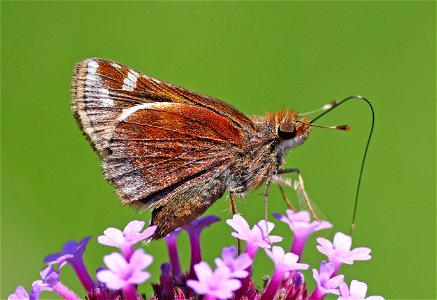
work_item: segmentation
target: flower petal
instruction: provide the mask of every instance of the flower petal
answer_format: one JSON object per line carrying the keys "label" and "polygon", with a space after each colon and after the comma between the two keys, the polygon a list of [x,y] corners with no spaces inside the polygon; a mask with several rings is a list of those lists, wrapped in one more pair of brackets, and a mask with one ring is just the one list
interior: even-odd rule
{"label": "flower petal", "polygon": [[346,283],[344,281],[340,286],[339,288],[341,296],[342,297],[346,299],[349,298],[350,294],[349,293],[349,289]]}
{"label": "flower petal", "polygon": [[200,262],[194,266],[194,269],[199,281],[202,282],[207,281],[208,278],[211,277],[212,271],[209,265],[205,262]]}
{"label": "flower petal", "polygon": [[190,279],[188,280],[187,281],[187,286],[188,286],[192,289],[198,294],[200,295],[204,295],[206,293],[207,289],[203,283],[199,281]]}
{"label": "flower petal", "polygon": [[8,300],[29,300],[29,296],[27,292],[24,287],[18,285],[14,293],[10,295],[9,294]]}
{"label": "flower petal", "polygon": [[336,288],[340,286],[340,284],[344,282],[344,275],[338,275],[336,276],[331,278],[326,282],[325,287],[331,289]]}
{"label": "flower petal", "polygon": [[237,231],[237,233],[243,237],[242,239],[244,240],[244,237],[250,236],[251,231],[247,222],[242,216],[238,214],[234,214],[232,219],[230,219],[226,220],[226,223],[233,228],[233,229]]}
{"label": "flower petal", "polygon": [[350,290],[350,296],[357,299],[364,299],[366,295],[367,291],[367,285],[366,283],[355,280],[353,280],[351,281]]}
{"label": "flower petal", "polygon": [[359,247],[354,249],[350,252],[350,256],[353,257],[354,260],[367,260],[371,259],[370,253],[371,251],[371,249],[363,247]]}
{"label": "flower petal", "polygon": [[151,276],[150,273],[142,271],[136,271],[127,281],[130,283],[135,284],[139,284],[143,283],[148,280]]}
{"label": "flower petal", "polygon": [[[319,246],[323,247],[325,249],[333,249],[333,244],[328,240],[324,238],[320,237],[315,240],[321,245]],[[319,251],[321,252],[320,249]]]}
{"label": "flower petal", "polygon": [[108,268],[112,271],[117,272],[121,272],[127,269],[128,264],[125,258],[120,254],[115,252],[108,255],[104,256],[103,260]]}
{"label": "flower petal", "polygon": [[125,236],[139,233],[143,228],[145,224],[145,222],[144,221],[134,220],[127,224],[123,231],[123,233]]}
{"label": "flower petal", "polygon": [[352,238],[340,232],[337,232],[334,237],[333,246],[334,244],[335,249],[341,249],[347,251],[349,251],[351,247],[352,243]]}
{"label": "flower petal", "polygon": [[122,288],[128,284],[128,283],[121,279],[118,275],[113,272],[109,270],[103,270],[97,273],[97,279],[101,282],[105,283],[108,288],[112,290],[118,290]]}
{"label": "flower petal", "polygon": [[157,226],[151,226],[147,228],[137,237],[138,238],[134,241],[137,242],[148,239],[149,238],[154,234],[157,228]]}
{"label": "flower petal", "polygon": [[129,261],[129,265],[133,266],[136,270],[141,270],[148,267],[152,262],[154,258],[150,255],[149,255],[144,252],[144,249],[140,248],[135,251]]}
{"label": "flower petal", "polygon": [[[125,239],[124,235],[122,231],[116,228],[110,227],[111,228],[107,228],[104,232],[104,236],[105,236],[108,237],[101,242],[109,242],[108,244],[104,243],[102,243],[102,244],[110,246],[116,246],[116,247],[124,243]],[[98,240],[100,244],[100,240],[103,236],[99,236]],[[112,240],[112,242],[109,241]]]}

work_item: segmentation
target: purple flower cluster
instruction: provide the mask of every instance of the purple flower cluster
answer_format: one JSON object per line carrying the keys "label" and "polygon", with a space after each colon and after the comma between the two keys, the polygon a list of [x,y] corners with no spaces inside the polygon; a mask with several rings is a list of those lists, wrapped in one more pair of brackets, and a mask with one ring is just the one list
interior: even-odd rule
{"label": "purple flower cluster", "polygon": [[[251,228],[246,220],[238,214],[225,222],[233,228],[232,236],[246,243],[241,255],[234,246],[222,248],[221,257],[215,259],[215,268],[202,259],[200,237],[203,229],[220,220],[214,216],[205,216],[169,234],[165,239],[170,262],[162,264],[159,283],[152,284],[155,296],[148,298],[138,293],[137,286],[147,281],[151,276],[146,270],[152,263],[153,257],[141,248],[135,249],[135,244],[149,239],[154,234],[156,227],[152,225],[144,230],[145,221],[131,221],[123,231],[115,228],[109,228],[104,231],[104,235],[98,237],[98,242],[103,245],[115,247],[120,251],[106,255],[103,259],[106,267],[98,268],[95,281],[90,275],[83,261],[83,254],[90,239],[88,236],[80,242],[70,241],[64,244],[61,252],[48,255],[44,260],[46,265],[41,272],[42,279],[34,282],[29,294],[21,285],[9,296],[8,300],[39,300],[42,291],[54,292],[66,299],[81,299],[78,295],[65,286],[60,280],[60,271],[67,264],[73,268],[86,291],[87,299],[121,299],[134,300],[145,299],[156,300],[185,299],[203,299],[207,300],[220,299],[265,300],[281,299],[286,300],[315,300],[322,299],[328,294],[338,295],[338,299],[385,299],[379,296],[370,296],[366,298],[367,287],[365,283],[353,280],[349,286],[344,281],[344,275],[338,275],[341,264],[353,264],[354,260],[370,260],[370,249],[366,248],[351,249],[352,243],[351,237],[339,232],[335,234],[333,242],[323,238],[317,238],[317,249],[327,257],[327,261],[322,261],[320,268],[312,270],[316,286],[310,294],[307,290],[306,283],[301,270],[307,270],[309,265],[301,262],[301,256],[307,240],[312,233],[333,226],[325,221],[311,221],[308,212],[287,210],[287,216],[275,214],[276,218],[288,224],[294,236],[289,252],[273,244],[282,241],[282,237],[269,234],[275,225],[264,220],[258,222]],[[253,261],[259,253],[260,248],[273,261],[274,271],[261,289],[257,288],[252,278]],[[177,245],[177,238],[183,230],[187,232],[190,240],[191,256],[190,268],[186,273],[181,270]]]}
{"label": "purple flower cluster", "polygon": [[87,293],[87,299],[126,299],[131,300],[142,299],[137,296],[136,285],[145,282],[151,275],[143,270],[151,264],[153,256],[146,254],[143,249],[134,250],[134,245],[143,240],[150,238],[155,231],[156,226],[152,226],[142,231],[145,221],[132,221],[125,228],[123,232],[115,228],[109,228],[105,230],[103,235],[98,238],[99,243],[109,246],[113,246],[119,248],[122,254],[115,252],[104,257],[104,261],[107,268],[100,267],[97,271],[97,280],[93,280],[87,270],[83,260],[83,254],[91,237],[87,237],[78,243],[75,241],[69,241],[64,244],[61,252],[48,255],[44,260],[46,267],[40,272],[42,279],[34,282],[29,295],[22,286],[17,287],[15,293],[11,294],[8,299],[15,300],[38,300],[42,291],[51,291],[56,293],[64,299],[75,300],[81,299],[79,296],[65,286],[60,280],[60,272],[63,267],[68,264],[73,268]]}

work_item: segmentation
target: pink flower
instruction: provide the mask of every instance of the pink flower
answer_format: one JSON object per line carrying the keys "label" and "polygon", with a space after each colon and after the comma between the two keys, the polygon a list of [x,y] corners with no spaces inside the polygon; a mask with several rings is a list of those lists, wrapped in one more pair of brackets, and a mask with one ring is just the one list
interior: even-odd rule
{"label": "pink flower", "polygon": [[80,298],[72,291],[60,282],[59,277],[59,270],[55,269],[50,265],[41,270],[40,274],[43,279],[39,287],[43,287],[46,291],[48,287],[59,295],[64,299],[71,300],[80,300]]}
{"label": "pink flower", "polygon": [[12,294],[8,296],[8,300],[30,300],[30,298],[27,292],[24,287],[20,286],[19,285],[16,289],[16,291]]}
{"label": "pink flower", "polygon": [[331,278],[334,272],[335,266],[333,263],[327,263],[323,261],[320,267],[320,273],[315,269],[313,269],[313,277],[317,283],[317,287],[311,295],[309,299],[313,300],[318,299],[322,299],[324,295],[328,294],[332,294],[339,295],[338,287],[344,280],[344,275],[335,276]]}
{"label": "pink flower", "polygon": [[108,228],[104,231],[104,235],[98,236],[98,243],[105,245],[120,248],[122,252],[126,259],[129,259],[132,254],[134,250],[134,245],[139,242],[147,239],[151,237],[154,233],[157,227],[152,225],[141,232],[146,222],[142,221],[135,220],[130,222],[129,222],[122,232],[121,230],[112,227]]}
{"label": "pink flower", "polygon": [[44,258],[44,262],[51,266],[58,263],[58,272],[67,262],[72,266],[78,277],[85,289],[89,291],[94,289],[95,285],[88,272],[83,261],[83,254],[86,249],[87,245],[91,238],[91,235],[81,240],[79,243],[73,240],[68,241],[62,246],[62,250],[61,252],[48,255]]}
{"label": "pink flower", "polygon": [[226,267],[218,267],[214,272],[206,262],[201,262],[195,265],[194,269],[197,276],[198,280],[187,280],[187,285],[194,290],[197,294],[209,296],[209,299],[228,299],[232,297],[234,292],[241,287],[241,283],[239,280],[231,278],[231,271]]}
{"label": "pink flower", "polygon": [[290,252],[286,253],[284,251],[281,247],[277,246],[273,246],[271,251],[267,249],[265,249],[266,254],[272,259],[277,269],[280,268],[284,270],[284,271],[299,270],[304,270],[308,269],[309,265],[307,264],[298,263],[299,257],[295,254]]}
{"label": "pink flower", "polygon": [[223,248],[222,253],[222,258],[215,258],[215,262],[218,268],[222,267],[226,267],[230,270],[231,274],[230,276],[236,278],[243,278],[247,277],[249,273],[246,269],[253,263],[248,254],[244,253],[239,256],[235,258],[237,252],[236,247],[232,246],[228,248]]}
{"label": "pink flower", "polygon": [[48,265],[59,264],[58,269],[61,269],[64,265],[73,260],[82,260],[82,256],[86,248],[88,243],[92,236],[88,236],[81,240],[79,243],[73,240],[66,242],[62,247],[62,251],[58,253],[49,254],[44,258],[44,262],[48,264]]}
{"label": "pink flower", "polygon": [[268,236],[274,227],[273,223],[262,220],[257,223],[251,230],[249,225],[245,219],[241,215],[235,214],[232,219],[229,219],[225,222],[237,232],[233,232],[231,235],[241,240],[243,240],[247,243],[245,252],[249,254],[250,258],[253,259],[255,255],[258,248],[271,248],[271,243],[280,242],[283,238],[279,236]]}
{"label": "pink flower", "polygon": [[279,220],[288,224],[291,230],[294,234],[293,243],[289,251],[296,254],[300,257],[302,253],[307,240],[310,235],[314,232],[332,227],[332,224],[326,221],[314,221],[310,222],[310,214],[306,211],[300,211],[296,212],[290,209],[286,210],[287,217],[280,214],[275,213],[274,216]]}
{"label": "pink flower", "polygon": [[370,254],[371,250],[368,248],[362,247],[351,250],[352,241],[351,237],[339,232],[334,235],[334,242],[332,243],[328,240],[324,238],[317,238],[318,245],[317,248],[320,252],[326,255],[329,259],[329,261],[335,264],[335,267],[334,276],[342,263],[351,264],[356,260],[368,260],[371,258]]}
{"label": "pink flower", "polygon": [[15,292],[13,294],[9,295],[8,300],[36,300],[40,299],[40,295],[42,291],[52,291],[54,290],[41,280],[38,280],[33,282],[30,294],[28,294],[24,287],[20,286],[17,287]]}
{"label": "pink flower", "polygon": [[145,253],[143,249],[136,249],[128,262],[120,253],[113,253],[105,256],[104,261],[108,269],[99,271],[97,275],[98,280],[106,284],[109,289],[118,290],[132,284],[139,284],[144,282],[151,277],[148,272],[142,271],[152,263],[153,257]]}
{"label": "pink flower", "polygon": [[261,300],[268,299],[273,299],[279,288],[284,278],[285,273],[290,271],[297,270],[303,270],[308,269],[309,265],[300,263],[298,263],[299,257],[295,254],[290,252],[286,254],[283,249],[277,246],[273,246],[272,251],[265,249],[266,254],[272,259],[275,265],[275,269],[272,276],[270,281],[265,291],[262,296]]}
{"label": "pink flower", "polygon": [[371,299],[376,300],[384,300],[384,298],[380,296],[372,296],[366,297],[367,289],[367,284],[356,280],[352,280],[349,290],[346,283],[341,284],[340,286],[340,290],[341,296],[337,299],[342,300],[352,300],[350,299],[357,300]]}

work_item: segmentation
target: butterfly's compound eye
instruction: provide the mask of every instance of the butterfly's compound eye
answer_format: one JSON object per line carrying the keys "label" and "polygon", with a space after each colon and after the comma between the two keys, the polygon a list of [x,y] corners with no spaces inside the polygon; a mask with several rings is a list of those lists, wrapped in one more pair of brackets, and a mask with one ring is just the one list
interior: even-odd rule
{"label": "butterfly's compound eye", "polygon": [[279,127],[278,128],[278,137],[285,140],[291,139],[295,137],[296,135],[296,131],[295,126],[291,123],[281,123]]}

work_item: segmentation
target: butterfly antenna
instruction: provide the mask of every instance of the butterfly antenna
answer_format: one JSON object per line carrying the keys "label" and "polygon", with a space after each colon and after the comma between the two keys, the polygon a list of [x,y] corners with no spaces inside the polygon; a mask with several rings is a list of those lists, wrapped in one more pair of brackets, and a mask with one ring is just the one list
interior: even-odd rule
{"label": "butterfly antenna", "polygon": [[309,122],[312,123],[319,119],[323,116],[328,113],[335,108],[351,99],[356,99],[365,101],[369,106],[371,110],[372,116],[372,120],[370,132],[367,141],[361,165],[358,182],[355,199],[354,209],[353,212],[351,228],[350,232],[351,236],[355,228],[356,213],[357,211],[359,194],[361,183],[362,176],[367,155],[368,150],[373,132],[375,119],[374,109],[369,100],[362,96],[354,95],[355,96],[350,96],[342,100],[332,102],[324,106],[325,107],[331,106],[325,110],[322,107],[319,111],[324,110],[325,111],[316,117]]}
{"label": "butterfly antenna", "polygon": [[338,101],[337,100],[330,103],[326,104],[320,108],[310,111],[297,114],[300,116],[303,116],[317,113],[319,112],[328,110],[332,108],[333,107],[338,105]]}

